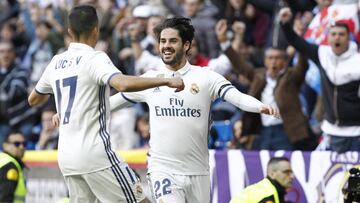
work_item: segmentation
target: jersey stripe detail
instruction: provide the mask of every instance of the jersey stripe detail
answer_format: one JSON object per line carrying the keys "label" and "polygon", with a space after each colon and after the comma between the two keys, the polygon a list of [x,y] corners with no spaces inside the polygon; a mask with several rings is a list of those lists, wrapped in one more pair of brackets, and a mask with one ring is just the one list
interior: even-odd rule
{"label": "jersey stripe detail", "polygon": [[224,98],[227,92],[231,89],[236,88],[234,86],[230,86],[230,87],[224,90],[224,92],[221,97],[222,100],[226,100]]}
{"label": "jersey stripe detail", "polygon": [[38,90],[35,88],[34,87],[35,92],[41,95],[51,95],[51,93],[43,93]]}
{"label": "jersey stripe detail", "polygon": [[131,203],[136,202],[136,199],[134,194],[126,178],[119,165],[118,165],[120,162],[116,156],[114,151],[112,149],[111,151],[110,137],[108,133],[106,131],[106,116],[105,91],[106,86],[101,86],[99,92],[100,102],[99,107],[100,115],[99,119],[100,125],[100,136],[104,144],[105,150],[109,160],[112,165],[112,167],[111,168],[120,186],[124,193],[126,200],[126,201]]}
{"label": "jersey stripe detail", "polygon": [[218,91],[218,97],[220,97],[221,93],[224,88],[228,86],[232,86],[232,84],[225,84],[221,86]]}
{"label": "jersey stripe detail", "polygon": [[123,92],[121,92],[122,97],[126,100],[132,103],[136,104],[137,102],[134,101],[125,96]]}

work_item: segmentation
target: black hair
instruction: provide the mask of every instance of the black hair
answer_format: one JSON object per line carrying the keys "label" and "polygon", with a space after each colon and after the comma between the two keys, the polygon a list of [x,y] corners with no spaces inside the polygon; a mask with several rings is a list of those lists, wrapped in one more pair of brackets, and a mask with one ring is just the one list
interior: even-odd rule
{"label": "black hair", "polygon": [[16,134],[20,134],[25,138],[24,134],[21,132],[16,130],[12,130],[12,131],[5,135],[4,142],[5,143],[9,142],[9,140],[10,136]]}
{"label": "black hair", "polygon": [[87,5],[81,5],[73,8],[70,13],[68,17],[69,24],[69,28],[73,31],[74,34],[77,39],[81,37],[79,36],[85,35],[85,36],[89,35],[89,34],[93,28],[98,26],[98,19],[96,10],[93,6]]}
{"label": "black hair", "polygon": [[190,51],[192,41],[194,37],[195,30],[193,26],[191,24],[191,19],[179,16],[177,17],[167,19],[162,23],[155,27],[153,31],[154,31],[157,41],[160,42],[160,36],[162,31],[167,28],[171,28],[176,30],[178,31],[183,43],[187,42],[187,40],[190,44],[189,48],[186,52]]}
{"label": "black hair", "polygon": [[270,165],[274,165],[282,161],[290,162],[288,158],[284,157],[272,157],[269,161],[267,165],[269,167]]}
{"label": "black hair", "polygon": [[344,22],[340,21],[336,21],[336,22],[331,23],[331,28],[336,27],[338,27],[345,28],[348,34],[350,33],[350,29],[348,24]]}
{"label": "black hair", "polygon": [[284,48],[277,46],[272,46],[267,48],[266,48],[265,52],[265,56],[266,56],[266,52],[269,50],[275,50],[281,52],[284,59],[287,59],[288,57],[286,50]]}

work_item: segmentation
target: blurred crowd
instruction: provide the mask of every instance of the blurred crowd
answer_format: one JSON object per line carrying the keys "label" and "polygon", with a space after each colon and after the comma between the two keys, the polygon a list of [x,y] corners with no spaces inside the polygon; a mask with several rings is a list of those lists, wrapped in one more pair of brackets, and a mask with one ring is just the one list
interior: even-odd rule
{"label": "blurred crowd", "polygon": [[[158,46],[152,29],[166,18],[173,16],[184,16],[190,18],[195,28],[195,36],[188,60],[193,65],[206,66],[223,75],[241,91],[277,107],[280,111],[281,119],[275,119],[261,115],[243,112],[230,104],[218,99],[212,105],[212,124],[209,130],[209,149],[282,150],[302,150],[329,149],[328,134],[324,134],[321,127],[324,116],[320,73],[316,64],[299,54],[295,48],[290,46],[284,35],[278,15],[281,8],[289,7],[293,14],[292,27],[297,34],[314,44],[327,44],[326,38],[330,25],[334,22],[340,20],[346,21],[350,29],[352,39],[356,44],[360,38],[359,20],[358,16],[359,4],[357,0],[130,0],[4,0],[0,2],[0,147],[6,134],[13,130],[17,130],[23,133],[27,140],[27,149],[57,149],[58,130],[51,122],[51,118],[56,112],[54,98],[40,108],[30,108],[27,102],[27,97],[53,56],[65,50],[71,40],[67,32],[67,14],[74,5],[89,4],[96,6],[100,21],[100,39],[95,49],[105,51],[123,74],[140,75],[149,70],[163,67],[158,54]],[[112,113],[110,131],[113,147],[119,149],[147,148],[150,136],[148,107],[141,103]],[[360,134],[354,136],[359,143]],[[359,120],[352,122],[360,126]],[[360,114],[356,108],[353,114]],[[353,69],[360,68],[355,63]]]}

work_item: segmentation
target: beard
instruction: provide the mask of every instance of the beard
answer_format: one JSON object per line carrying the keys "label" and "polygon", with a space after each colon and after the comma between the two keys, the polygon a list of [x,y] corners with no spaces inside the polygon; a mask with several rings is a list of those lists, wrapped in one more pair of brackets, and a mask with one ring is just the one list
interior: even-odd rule
{"label": "beard", "polygon": [[[184,53],[182,49],[180,49],[177,53],[174,49],[170,48],[166,48],[168,49],[163,49],[163,51],[161,53],[161,58],[163,62],[167,65],[173,66],[174,65],[181,63],[181,61],[183,57]],[[175,53],[175,57],[174,55],[173,58],[167,59],[165,59],[166,56],[164,54],[165,51],[172,51],[170,52]]]}

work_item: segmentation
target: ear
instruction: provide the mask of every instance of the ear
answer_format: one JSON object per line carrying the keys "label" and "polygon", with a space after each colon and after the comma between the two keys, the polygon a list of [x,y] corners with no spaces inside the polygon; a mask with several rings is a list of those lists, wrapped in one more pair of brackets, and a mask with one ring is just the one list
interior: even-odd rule
{"label": "ear", "polygon": [[76,37],[73,31],[69,28],[67,29],[69,30],[67,30],[72,40],[76,39]]}

